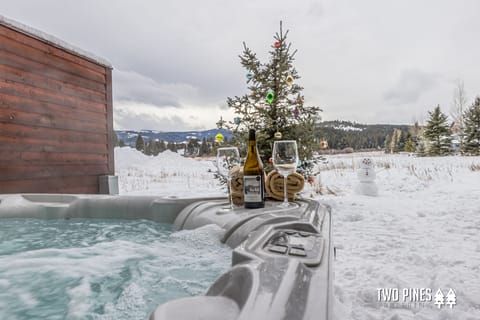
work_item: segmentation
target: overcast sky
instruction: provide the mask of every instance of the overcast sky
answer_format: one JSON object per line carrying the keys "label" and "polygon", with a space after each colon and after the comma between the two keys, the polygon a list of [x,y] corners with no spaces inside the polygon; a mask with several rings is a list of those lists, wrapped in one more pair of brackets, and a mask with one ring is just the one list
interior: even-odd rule
{"label": "overcast sky", "polygon": [[55,36],[71,44],[108,60],[113,66],[114,113],[115,129],[193,130],[214,128],[220,116],[230,121],[234,116],[226,107],[226,97],[246,94],[245,71],[238,62],[243,40],[265,62],[281,19],[289,34],[288,40],[297,51],[295,66],[301,77],[297,82],[304,87],[305,103],[323,108],[323,120],[347,120],[366,123],[412,124],[415,120],[424,121],[438,103],[447,115],[452,107],[454,91],[458,81],[463,81],[469,106],[480,91],[480,0],[334,0],[322,1],[300,0],[240,0],[236,1],[226,0],[116,0],[112,1],[90,0],[0,0],[0,14]]}

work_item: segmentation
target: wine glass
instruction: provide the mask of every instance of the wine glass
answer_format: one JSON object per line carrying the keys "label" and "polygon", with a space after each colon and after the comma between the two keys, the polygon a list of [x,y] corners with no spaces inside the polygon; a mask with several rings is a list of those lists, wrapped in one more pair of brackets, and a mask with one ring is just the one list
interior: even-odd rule
{"label": "wine glass", "polygon": [[273,164],[276,169],[284,178],[284,200],[280,207],[287,208],[291,206],[288,201],[287,194],[287,181],[288,175],[294,173],[296,169],[298,161],[298,152],[297,145],[296,141],[292,140],[285,140],[281,141],[276,141],[274,142],[272,158]]}
{"label": "wine glass", "polygon": [[225,208],[228,211],[234,210],[233,203],[231,185],[232,176],[231,169],[235,166],[240,165],[240,158],[238,148],[234,147],[223,147],[217,149],[217,165],[218,173],[222,176],[227,179],[228,185],[229,200],[230,204],[229,207]]}

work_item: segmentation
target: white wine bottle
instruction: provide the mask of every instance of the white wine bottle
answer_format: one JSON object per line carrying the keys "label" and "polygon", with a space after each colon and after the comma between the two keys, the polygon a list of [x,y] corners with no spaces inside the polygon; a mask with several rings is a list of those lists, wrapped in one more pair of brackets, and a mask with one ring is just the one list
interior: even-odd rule
{"label": "white wine bottle", "polygon": [[255,131],[254,129],[249,129],[249,135],[247,155],[243,170],[244,176],[244,208],[262,208],[265,206],[264,193],[264,174],[263,165],[257,150]]}

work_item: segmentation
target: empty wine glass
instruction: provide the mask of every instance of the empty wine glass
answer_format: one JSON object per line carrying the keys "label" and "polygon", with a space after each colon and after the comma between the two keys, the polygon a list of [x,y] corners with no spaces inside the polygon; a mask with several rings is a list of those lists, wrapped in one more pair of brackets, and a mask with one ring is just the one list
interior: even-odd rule
{"label": "empty wine glass", "polygon": [[229,211],[234,209],[233,204],[231,185],[232,176],[231,169],[236,166],[240,166],[240,158],[238,148],[234,147],[224,147],[217,149],[217,165],[218,173],[222,176],[227,179],[228,185],[229,200],[230,204],[228,208],[225,208]]}
{"label": "empty wine glass", "polygon": [[284,178],[284,200],[280,207],[287,208],[291,206],[288,201],[287,194],[287,181],[288,175],[294,173],[296,169],[298,161],[298,152],[297,145],[296,141],[292,140],[285,140],[281,141],[276,141],[274,142],[272,158],[273,164],[276,169]]}

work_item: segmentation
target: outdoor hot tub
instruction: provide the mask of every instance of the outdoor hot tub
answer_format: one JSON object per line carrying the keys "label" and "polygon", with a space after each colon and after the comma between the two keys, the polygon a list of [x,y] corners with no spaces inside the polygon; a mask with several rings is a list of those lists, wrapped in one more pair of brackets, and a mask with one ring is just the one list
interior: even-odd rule
{"label": "outdoor hot tub", "polygon": [[0,195],[0,218],[68,219],[125,219],[148,220],[163,224],[173,225],[176,230],[202,229],[213,224],[219,231],[220,242],[232,248],[231,267],[211,284],[205,294],[171,300],[159,304],[151,314],[150,319],[328,319],[332,318],[333,295],[332,288],[333,274],[330,208],[314,200],[298,200],[292,208],[285,209],[278,207],[279,202],[266,202],[265,208],[253,209],[236,208],[233,212],[221,209],[226,205],[224,199],[212,198],[181,199],[172,197],[85,195],[16,194],[12,195]]}

